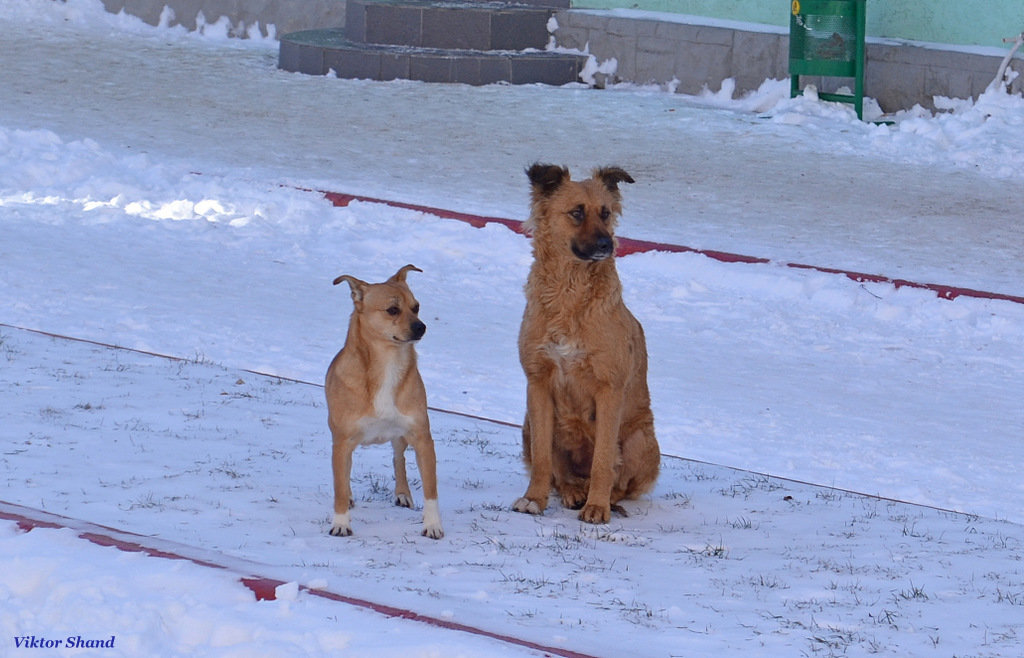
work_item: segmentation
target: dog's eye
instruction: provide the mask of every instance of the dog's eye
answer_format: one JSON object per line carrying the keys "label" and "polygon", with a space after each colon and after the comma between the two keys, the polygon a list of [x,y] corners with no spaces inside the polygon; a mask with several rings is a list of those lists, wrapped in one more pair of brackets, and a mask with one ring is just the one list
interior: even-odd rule
{"label": "dog's eye", "polygon": [[391,306],[386,309],[387,313],[392,316],[396,316],[400,314],[400,310],[399,307],[395,306]]}
{"label": "dog's eye", "polygon": [[413,314],[418,314],[418,313],[420,309],[420,305],[417,303],[411,307],[411,310]]}
{"label": "dog's eye", "polygon": [[580,205],[575,207],[568,213],[575,223],[579,224],[583,222],[585,218],[585,211],[584,206]]}
{"label": "dog's eye", "polygon": [[600,219],[605,222],[607,222],[612,212],[606,207],[602,207],[599,213]]}

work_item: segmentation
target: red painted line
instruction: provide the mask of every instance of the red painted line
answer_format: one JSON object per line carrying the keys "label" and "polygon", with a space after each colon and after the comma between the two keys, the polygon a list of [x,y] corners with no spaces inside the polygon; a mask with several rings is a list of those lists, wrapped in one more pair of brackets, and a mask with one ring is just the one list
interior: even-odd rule
{"label": "red painted line", "polygon": [[406,209],[430,214],[448,219],[453,219],[465,222],[476,228],[481,228],[489,224],[500,224],[516,232],[522,233],[522,221],[491,216],[484,216],[454,211],[445,209],[355,195],[330,192],[320,192],[336,207],[344,207],[355,201],[382,204],[391,207]]}
{"label": "red painted line", "polygon": [[[76,531],[79,538],[101,546],[114,548],[126,552],[140,552],[154,558],[182,560],[204,567],[218,569],[237,574],[239,582],[249,589],[258,601],[276,600],[276,591],[285,581],[240,571],[240,565],[255,567],[259,566],[208,551],[136,534],[11,503],[0,501],[0,519],[12,521],[25,533],[37,528],[59,529],[66,528]],[[562,648],[550,647],[516,637],[418,613],[408,609],[382,604],[321,589],[315,589],[300,585],[299,589],[309,595],[367,610],[392,618],[401,618],[434,627],[483,637],[540,652],[545,655],[569,658],[594,658],[589,655]]]}
{"label": "red painted line", "polygon": [[[897,290],[903,287],[933,291],[941,299],[953,300],[960,296],[1024,304],[1024,296],[1012,295],[949,285],[916,282],[908,280],[833,268],[796,263],[783,263],[788,268],[808,270],[830,274],[843,275],[858,283],[880,283],[894,286]],[[380,204],[424,213],[465,222],[477,228],[492,224],[499,224],[519,233],[524,233],[521,221],[505,218],[469,214],[440,208],[357,195],[320,191],[334,206],[343,207],[354,201]],[[769,259],[714,250],[700,249],[674,244],[619,237],[616,255],[620,256],[657,251],[673,253],[696,253],[724,263],[767,264],[773,262]]]}
{"label": "red painted line", "polygon": [[[126,552],[140,552],[157,558],[186,560],[201,566],[226,569],[226,566],[200,556],[197,551],[191,556],[180,555],[173,547],[177,545],[135,533],[51,513],[0,500],[0,519],[16,522],[18,528],[25,533],[37,528],[52,529],[71,529],[78,533],[78,537],[100,546],[113,547]],[[165,548],[159,548],[154,542],[162,543]]]}

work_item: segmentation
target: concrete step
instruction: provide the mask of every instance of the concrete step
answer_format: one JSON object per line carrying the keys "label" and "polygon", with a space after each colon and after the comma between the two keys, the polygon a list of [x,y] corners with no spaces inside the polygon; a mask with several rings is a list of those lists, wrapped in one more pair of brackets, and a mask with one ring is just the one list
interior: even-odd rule
{"label": "concrete step", "polygon": [[283,70],[323,76],[333,71],[338,77],[380,80],[408,79],[429,82],[442,82],[478,85],[506,82],[513,84],[537,83],[559,85],[578,82],[587,56],[543,51],[465,50],[426,48],[398,45],[365,43],[349,39],[343,29],[322,29],[291,33],[281,36],[278,67]]}
{"label": "concrete step", "polygon": [[348,0],[346,11],[346,35],[353,42],[447,49],[480,50],[506,50],[543,49],[549,40],[547,23],[554,10],[548,8],[501,2],[462,2],[423,0]]}
{"label": "concrete step", "polygon": [[[555,9],[568,9],[571,5],[571,0],[507,0],[507,4],[520,5],[554,8]],[[460,0],[461,4],[483,4],[494,3],[495,0]]]}

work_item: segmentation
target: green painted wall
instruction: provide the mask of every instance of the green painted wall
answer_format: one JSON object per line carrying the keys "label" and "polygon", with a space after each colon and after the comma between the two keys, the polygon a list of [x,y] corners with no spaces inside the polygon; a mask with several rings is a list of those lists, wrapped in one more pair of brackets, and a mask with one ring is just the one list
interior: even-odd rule
{"label": "green painted wall", "polygon": [[[968,0],[867,0],[867,36],[883,37],[961,46],[986,46],[1010,48],[1001,41],[1006,37],[1014,37],[1024,31],[1024,0],[987,0],[980,2]],[[737,21],[768,24],[788,28],[790,0],[572,0],[572,8],[627,9],[685,14]]]}

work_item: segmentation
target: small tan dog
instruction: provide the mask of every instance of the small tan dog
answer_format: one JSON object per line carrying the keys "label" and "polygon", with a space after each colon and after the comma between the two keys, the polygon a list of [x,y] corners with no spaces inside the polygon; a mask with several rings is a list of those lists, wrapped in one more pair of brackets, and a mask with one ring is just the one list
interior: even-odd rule
{"label": "small tan dog", "polygon": [[525,289],[526,305],[519,335],[519,355],[527,380],[527,412],[523,428],[523,453],[531,477],[527,491],[512,507],[515,511],[542,515],[553,486],[566,508],[581,509],[579,519],[591,523],[607,523],[616,502],[643,494],[653,486],[659,472],[660,454],[654,431],[647,380],[647,351],[642,327],[625,305],[614,259],[614,228],[621,209],[620,182],[634,182],[630,175],[618,167],[598,168],[590,179],[575,183],[566,168],[536,163],[526,171],[532,186],[531,216],[524,227],[532,234],[534,259]]}
{"label": "small tan dog", "polygon": [[443,538],[437,495],[436,457],[428,420],[425,388],[417,367],[415,344],[425,333],[426,325],[418,319],[419,305],[405,281],[408,270],[423,271],[407,264],[384,283],[370,284],[348,275],[339,276],[333,283],[348,282],[354,304],[345,344],[327,370],[325,386],[330,428],[333,440],[334,515],[330,535],[351,536],[350,509],[353,504],[350,480],[353,451],[360,445],[391,442],[394,450],[395,505],[412,508],[413,502],[406,473],[405,448],[413,446],[424,490],[423,535],[435,539]]}

